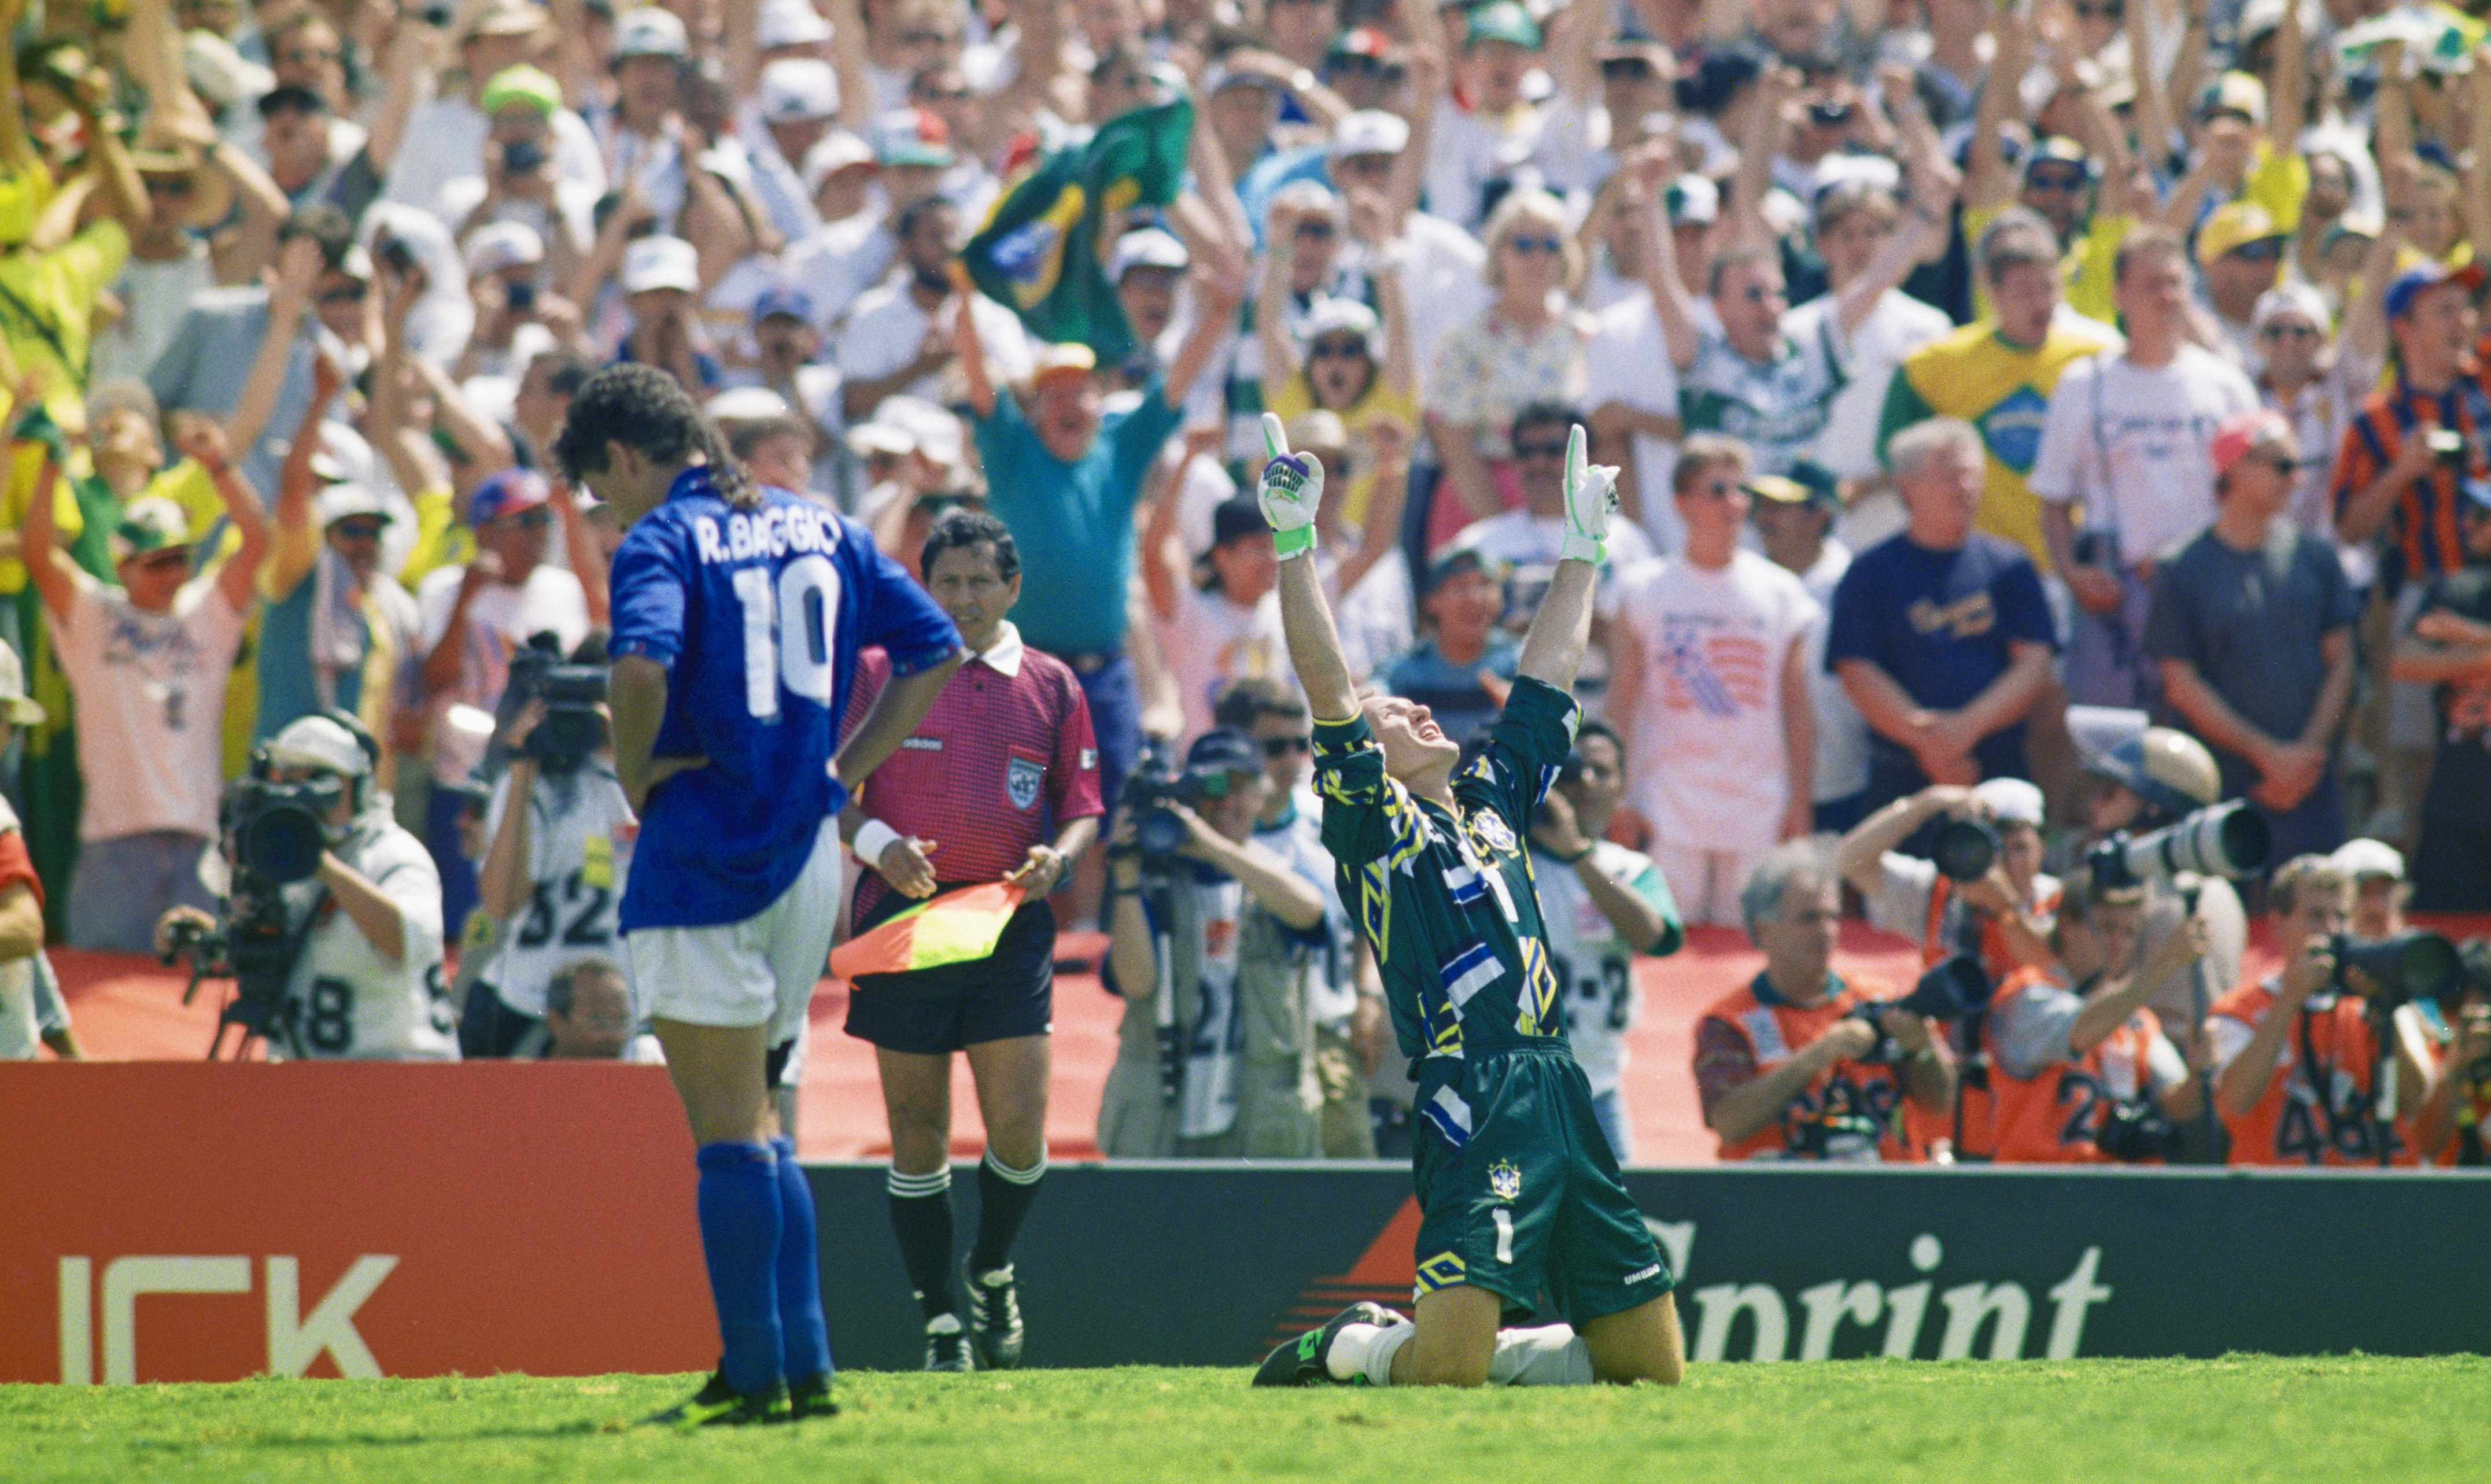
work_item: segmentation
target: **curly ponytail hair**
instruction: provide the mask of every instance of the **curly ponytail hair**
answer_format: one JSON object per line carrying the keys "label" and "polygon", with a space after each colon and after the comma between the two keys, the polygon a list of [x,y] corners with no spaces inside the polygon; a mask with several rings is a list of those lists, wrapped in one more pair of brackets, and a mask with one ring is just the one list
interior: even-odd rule
{"label": "curly ponytail hair", "polygon": [[711,466],[713,483],[720,496],[737,509],[753,509],[761,504],[761,489],[731,452],[723,436],[673,376],[651,365],[625,363],[597,371],[577,390],[553,451],[554,458],[574,480],[606,471],[608,442],[622,444],[659,463],[689,462],[698,454]]}

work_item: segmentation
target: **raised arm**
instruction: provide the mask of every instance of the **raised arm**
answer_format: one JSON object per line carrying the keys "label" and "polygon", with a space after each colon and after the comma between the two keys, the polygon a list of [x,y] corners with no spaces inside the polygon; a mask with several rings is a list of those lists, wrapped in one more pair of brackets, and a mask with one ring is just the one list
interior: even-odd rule
{"label": "raised arm", "polygon": [[1701,345],[1693,297],[1686,291],[1675,251],[1674,236],[1663,213],[1664,189],[1657,182],[1646,189],[1641,205],[1628,208],[1638,212],[1642,222],[1644,279],[1651,294],[1665,347],[1674,366],[1682,370],[1691,365]]}
{"label": "raised arm", "polygon": [[206,472],[242,541],[231,556],[222,563],[217,578],[220,593],[237,613],[248,616],[254,610],[254,587],[270,545],[270,530],[260,496],[235,466],[220,424],[203,416],[179,420],[174,438],[181,452],[197,461]]}
{"label": "raised arm", "polygon": [[[1255,332],[1262,357],[1261,388],[1264,406],[1275,405],[1300,369],[1300,352],[1285,325],[1294,252],[1295,214],[1276,201],[1267,219],[1266,250],[1254,306]],[[1387,271],[1376,276],[1378,285],[1391,280],[1393,275]]]}
{"label": "raised arm", "polygon": [[343,382],[342,371],[327,354],[316,355],[313,369],[313,393],[295,431],[281,468],[271,555],[264,568],[261,592],[272,600],[283,599],[310,572],[316,561],[321,535],[313,526],[314,484],[311,458],[320,446],[319,427]]}
{"label": "raised arm", "polygon": [[997,395],[973,313],[973,296],[979,292],[964,268],[955,260],[950,267],[954,290],[955,325],[952,347],[964,380],[967,403],[977,419],[983,420],[994,415]]}
{"label": "raised arm", "polygon": [[[2018,7],[2001,7],[1993,32],[1997,48],[1981,88],[1968,155],[1963,195],[1968,209],[1993,211],[2006,207],[2014,196],[2014,184],[1998,143],[2005,122],[2019,113],[2018,83],[2031,65],[2035,45],[2029,23]],[[2132,0],[2128,7],[2132,24],[2147,0]]]}
{"label": "raised arm", "polygon": [[1731,250],[1770,249],[1776,241],[1763,211],[1764,198],[1772,185],[1772,163],[1781,151],[1787,127],[1786,108],[1802,84],[1799,73],[1785,66],[1769,67],[1757,81],[1757,96],[1750,109],[1727,206],[1729,224],[1728,247]]}
{"label": "raised arm", "polygon": [[1357,694],[1314,562],[1315,521],[1323,491],[1325,471],[1317,457],[1289,452],[1282,423],[1275,414],[1265,412],[1263,423],[1269,460],[1258,481],[1257,495],[1280,559],[1277,587],[1284,635],[1298,678],[1316,720],[1337,722],[1359,714]]}
{"label": "raised arm", "polygon": [[45,458],[24,518],[20,556],[44,604],[55,621],[66,622],[73,604],[80,573],[73,561],[59,547],[55,509],[60,472],[57,449]]}
{"label": "raised arm", "polygon": [[1197,318],[1167,368],[1161,393],[1171,406],[1182,406],[1196,380],[1207,368],[1226,337],[1245,295],[1244,269],[1216,269],[1196,277]]}
{"label": "raised arm", "polygon": [[1570,429],[1564,479],[1567,530],[1555,574],[1526,636],[1516,672],[1561,690],[1570,692],[1589,637],[1594,614],[1594,597],[1601,564],[1606,560],[1604,538],[1617,503],[1615,467],[1588,464],[1588,431],[1579,422]]}
{"label": "raised arm", "polygon": [[1891,234],[1863,270],[1838,296],[1836,309],[1841,331],[1846,339],[1858,331],[1890,290],[1898,287],[1924,259],[1943,248],[1949,226],[1949,214],[1961,181],[1950,165],[1939,159],[1917,161],[1912,170],[1913,188],[1900,229]]}
{"label": "raised arm", "polygon": [[320,245],[308,236],[295,237],[280,248],[268,301],[268,319],[263,338],[233,411],[225,418],[225,434],[230,447],[248,451],[256,446],[275,411],[303,316],[323,265]]}

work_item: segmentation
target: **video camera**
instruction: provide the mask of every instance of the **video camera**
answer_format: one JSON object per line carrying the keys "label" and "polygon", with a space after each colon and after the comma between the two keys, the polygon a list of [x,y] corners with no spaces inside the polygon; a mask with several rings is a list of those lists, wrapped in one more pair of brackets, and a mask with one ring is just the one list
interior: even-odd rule
{"label": "video camera", "polygon": [[2201,808],[2161,829],[2132,838],[2123,830],[2093,846],[2086,857],[2096,888],[2119,889],[2170,882],[2183,873],[2229,878],[2248,877],[2264,867],[2271,847],[2271,830],[2263,816],[2245,802],[2237,800]]}
{"label": "video camera", "polygon": [[1968,884],[1985,878],[2002,847],[1999,835],[1987,822],[1976,819],[1951,819],[1941,824],[1932,841],[1931,858],[1940,872],[1957,884]]}
{"label": "video camera", "polygon": [[1894,1001],[1861,1002],[1848,1012],[1879,1033],[1876,1044],[1857,1060],[1869,1062],[1890,1062],[1897,1059],[1898,1048],[1878,1022],[1882,1012],[1897,1009],[1934,1021],[1958,1020],[1985,1009],[1995,989],[1979,959],[1969,954],[1953,954],[1923,973],[1911,991]]}
{"label": "video camera", "polygon": [[497,730],[507,731],[529,701],[542,700],[545,715],[532,732],[522,749],[547,776],[573,772],[607,742],[608,726],[602,708],[608,693],[609,671],[601,664],[572,662],[565,656],[556,635],[540,631],[511,655],[508,683],[496,714]]}
{"label": "video camera", "polygon": [[1177,766],[1166,752],[1156,747],[1146,752],[1139,768],[1126,781],[1123,792],[1134,823],[1134,837],[1131,846],[1110,846],[1110,858],[1135,855],[1147,868],[1171,861],[1188,838],[1189,830],[1170,805],[1196,806],[1204,800],[1225,797],[1229,785],[1226,771],[1198,772]]}
{"label": "video camera", "polygon": [[301,783],[279,783],[268,777],[265,756],[255,758],[252,772],[230,783],[220,807],[222,848],[233,873],[220,918],[212,924],[187,918],[174,921],[161,961],[169,965],[187,956],[192,968],[182,1003],[191,1002],[202,979],[231,977],[237,986],[234,1000],[223,1009],[208,1059],[215,1060],[228,1026],[240,1026],[244,1042],[281,1032],[285,989],[316,911],[305,914],[301,926],[291,925],[282,888],[313,877],[333,836],[327,817],[344,795],[344,781],[327,774]]}
{"label": "video camera", "polygon": [[[2412,1001],[2427,1000],[2451,1010],[2469,986],[2466,967],[2454,943],[2440,932],[2416,929],[2376,941],[2359,941],[2339,932],[2329,945],[2335,966],[2332,986],[2336,991],[2361,994],[2372,1012],[2386,1014]],[[2348,984],[2346,970],[2358,970],[2367,983],[2361,988]]]}

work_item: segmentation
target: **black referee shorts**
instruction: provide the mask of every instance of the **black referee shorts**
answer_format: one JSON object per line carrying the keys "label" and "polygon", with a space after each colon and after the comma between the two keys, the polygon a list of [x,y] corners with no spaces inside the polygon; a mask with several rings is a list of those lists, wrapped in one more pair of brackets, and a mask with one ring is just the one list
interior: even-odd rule
{"label": "black referee shorts", "polygon": [[[881,1048],[905,1054],[941,1055],[984,1042],[1048,1033],[1051,1026],[1052,970],[1057,925],[1047,901],[1026,902],[1008,922],[994,952],[988,958],[902,973],[861,975],[852,984],[844,1031]],[[911,899],[889,891],[856,926],[860,934],[913,905]]]}

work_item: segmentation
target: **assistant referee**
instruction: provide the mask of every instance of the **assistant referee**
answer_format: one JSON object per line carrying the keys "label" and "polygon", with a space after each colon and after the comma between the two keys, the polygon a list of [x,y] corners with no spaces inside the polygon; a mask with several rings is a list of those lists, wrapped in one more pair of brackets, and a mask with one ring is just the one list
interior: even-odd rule
{"label": "assistant referee", "polygon": [[[929,592],[959,627],[970,654],[919,726],[858,796],[854,852],[872,871],[858,880],[855,927],[860,934],[937,890],[1002,880],[1025,887],[1028,896],[987,959],[856,979],[845,1031],[875,1045],[893,1145],[889,1188],[893,1225],[926,1324],[926,1369],[1002,1368],[1017,1365],[1024,1338],[1010,1250],[1042,1178],[1055,919],[1045,898],[1096,835],[1102,809],[1098,750],[1079,680],[1065,663],[1025,646],[1006,615],[1021,596],[1020,557],[1005,524],[982,512],[952,510],[936,523],[923,548],[921,569]],[[949,1164],[952,1053],[966,1051],[989,1142],[980,1171],[980,1226],[968,1260],[965,1314],[955,1312],[950,1263],[954,1249]],[[870,655],[861,665],[853,713],[869,705],[885,672]]]}

